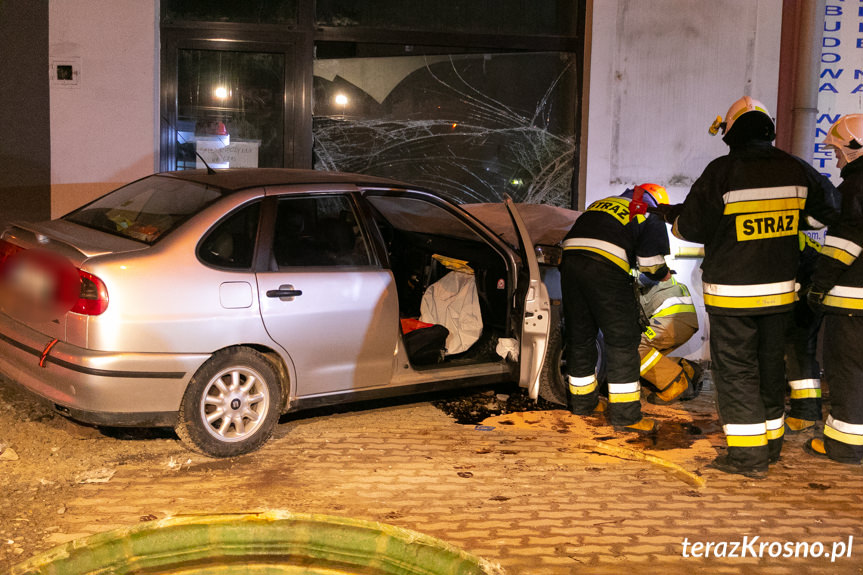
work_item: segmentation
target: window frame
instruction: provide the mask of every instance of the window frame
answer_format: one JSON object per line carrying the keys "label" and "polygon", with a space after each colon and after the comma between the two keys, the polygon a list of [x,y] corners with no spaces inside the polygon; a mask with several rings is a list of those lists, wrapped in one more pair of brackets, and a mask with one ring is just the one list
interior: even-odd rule
{"label": "window frame", "polygon": [[[263,200],[261,211],[261,220],[259,226],[254,269],[255,273],[284,273],[288,270],[323,271],[365,269],[378,269],[383,268],[378,238],[370,232],[367,213],[357,201],[357,192],[344,190],[328,190],[324,191],[290,191],[283,193],[268,194]],[[359,236],[365,244],[368,256],[368,264],[363,264],[308,266],[277,266],[273,252],[279,201],[292,198],[301,199],[327,196],[338,196],[345,199],[355,217],[359,230]]]}
{"label": "window frame", "polygon": [[576,152],[572,159],[571,208],[577,210],[580,204],[579,193],[586,179],[583,144],[587,127],[582,115],[586,105],[585,81],[586,39],[589,16],[586,0],[576,0],[574,30],[570,35],[548,34],[500,34],[457,32],[439,32],[381,27],[337,27],[317,25],[314,0],[299,0],[297,4],[296,23],[275,24],[190,21],[165,21],[166,7],[162,5],[159,30],[161,40],[160,63],[160,167],[163,171],[174,168],[176,159],[176,141],[171,128],[177,126],[177,47],[205,49],[247,49],[251,51],[285,50],[284,168],[312,168],[313,159],[312,104],[313,90],[313,68],[316,42],[347,42],[401,46],[405,49],[421,46],[458,50],[487,51],[567,52],[574,54],[578,68],[576,76],[576,96],[573,100],[574,134]]}
{"label": "window frame", "polygon": [[[177,150],[176,133],[178,122],[178,56],[180,50],[196,50],[282,54],[284,59],[283,152],[283,167],[309,167],[312,150],[311,120],[303,111],[311,106],[307,94],[311,94],[311,59],[306,63],[303,56],[309,49],[304,45],[310,42],[310,34],[282,34],[280,26],[265,26],[262,31],[259,26],[203,23],[199,26],[185,23],[161,26],[161,83],[160,106],[161,121],[160,138],[160,171],[175,171]],[[305,139],[299,135],[308,133]]]}
{"label": "window frame", "polygon": [[[195,255],[198,261],[203,265],[209,268],[221,271],[247,273],[252,272],[255,268],[260,241],[263,218],[263,213],[265,209],[264,198],[257,197],[237,206],[221,216],[215,223],[211,225],[201,237],[195,248]],[[251,260],[248,266],[242,267],[221,266],[212,262],[208,261],[201,256],[201,252],[206,242],[218,229],[222,225],[245,209],[248,209],[255,205],[258,205],[258,215],[255,233],[252,249]]]}

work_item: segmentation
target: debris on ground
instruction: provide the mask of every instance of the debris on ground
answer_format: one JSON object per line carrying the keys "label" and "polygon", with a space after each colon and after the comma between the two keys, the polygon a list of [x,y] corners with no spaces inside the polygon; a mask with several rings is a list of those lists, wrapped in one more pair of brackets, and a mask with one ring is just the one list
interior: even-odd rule
{"label": "debris on ground", "polygon": [[521,388],[512,389],[508,387],[498,390],[488,390],[470,394],[460,393],[447,396],[431,402],[433,405],[454,419],[458,424],[477,425],[489,417],[528,411],[561,409],[559,405],[549,402],[541,398],[535,401],[530,398],[525,390]]}
{"label": "debris on ground", "polygon": [[167,463],[167,468],[178,471],[182,469],[183,465],[186,465],[187,467],[191,466],[192,462],[192,458],[187,458],[185,462],[181,460],[176,460],[172,456]]}
{"label": "debris on ground", "polygon": [[645,462],[658,466],[689,485],[701,488],[707,483],[699,472],[686,469],[682,464],[691,464],[692,459],[710,461],[716,456],[716,445],[722,444],[721,428],[709,394],[705,394],[701,399],[664,406],[643,404],[644,415],[657,419],[658,425],[656,432],[645,435],[615,432],[600,412],[587,416],[573,416],[562,406],[541,399],[533,401],[523,388],[502,392],[498,390],[483,391],[468,395],[456,395],[438,400],[432,403],[460,424],[473,425],[479,431],[508,428],[517,429],[549,429],[565,435],[567,444],[572,448],[618,458]]}
{"label": "debris on ground", "polygon": [[16,452],[5,444],[0,443],[0,461],[14,461],[20,459]]}
{"label": "debris on ground", "polygon": [[75,479],[76,483],[82,484],[91,483],[107,483],[115,475],[116,470],[105,468],[99,468],[101,469],[96,469],[85,471],[77,475]]}

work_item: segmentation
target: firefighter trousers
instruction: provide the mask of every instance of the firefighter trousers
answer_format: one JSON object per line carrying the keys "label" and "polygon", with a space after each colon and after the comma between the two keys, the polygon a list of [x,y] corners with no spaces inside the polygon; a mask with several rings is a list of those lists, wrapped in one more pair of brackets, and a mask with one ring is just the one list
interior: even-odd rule
{"label": "firefighter trousers", "polygon": [[817,360],[817,339],[824,314],[812,312],[804,298],[795,303],[794,320],[789,329],[786,347],[786,374],[790,391],[788,416],[803,420],[816,421],[821,419],[821,367]]}
{"label": "firefighter trousers", "polygon": [[713,377],[717,393],[718,409],[728,447],[728,460],[741,468],[766,469],[769,462],[779,460],[784,434],[785,374],[784,354],[787,330],[792,318],[792,311],[765,315],[733,316],[710,313],[710,346]]}
{"label": "firefighter trousers", "polygon": [[566,329],[566,353],[569,388],[569,406],[572,413],[585,415],[590,413],[598,403],[598,386],[595,372],[598,354],[596,340],[600,329],[605,342],[609,402],[607,416],[611,425],[630,425],[641,420],[641,409],[638,348],[640,333],[638,305],[633,288],[633,278],[619,267],[602,257],[570,250],[565,253],[561,269],[562,296]]}
{"label": "firefighter trousers", "polygon": [[860,463],[863,458],[863,316],[849,316],[828,314],[825,321],[824,342],[823,346],[825,377],[829,385],[830,399],[830,414],[824,427],[824,443],[827,454],[832,459],[846,463]]}
{"label": "firefighter trousers", "polygon": [[667,357],[667,355],[688,341],[698,330],[697,318],[694,313],[672,315],[651,319],[649,329],[642,334],[639,349],[641,361],[640,375],[657,389],[657,395],[664,401],[672,401],[686,391],[689,386],[689,379],[695,371],[683,358]]}

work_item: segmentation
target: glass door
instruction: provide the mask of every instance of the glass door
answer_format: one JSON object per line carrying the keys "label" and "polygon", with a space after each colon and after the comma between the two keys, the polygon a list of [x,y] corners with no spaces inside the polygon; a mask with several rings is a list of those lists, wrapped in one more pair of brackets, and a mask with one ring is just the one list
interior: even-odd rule
{"label": "glass door", "polygon": [[245,52],[213,50],[179,49],[178,54],[176,141],[175,163],[178,170],[205,167],[205,163],[213,168],[244,167],[282,167],[284,160],[284,110],[285,56],[279,53]]}
{"label": "glass door", "polygon": [[302,118],[296,102],[304,102],[305,84],[301,65],[297,64],[295,43],[289,42],[249,42],[227,38],[209,39],[187,38],[188,32],[163,31],[162,82],[161,170],[249,167],[308,167],[311,144],[293,135],[303,133]]}

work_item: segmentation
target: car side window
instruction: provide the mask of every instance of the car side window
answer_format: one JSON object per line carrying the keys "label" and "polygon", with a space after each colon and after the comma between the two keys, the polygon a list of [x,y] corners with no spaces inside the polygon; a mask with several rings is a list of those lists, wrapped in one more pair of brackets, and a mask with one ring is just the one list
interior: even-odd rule
{"label": "car side window", "polygon": [[255,202],[242,208],[220,222],[208,233],[198,249],[198,256],[202,261],[215,267],[235,269],[250,269],[252,266],[260,212],[260,202]]}
{"label": "car side window", "polygon": [[368,246],[362,234],[349,198],[341,195],[281,198],[278,203],[273,249],[274,258],[279,267],[357,266],[369,265],[371,261]]}

